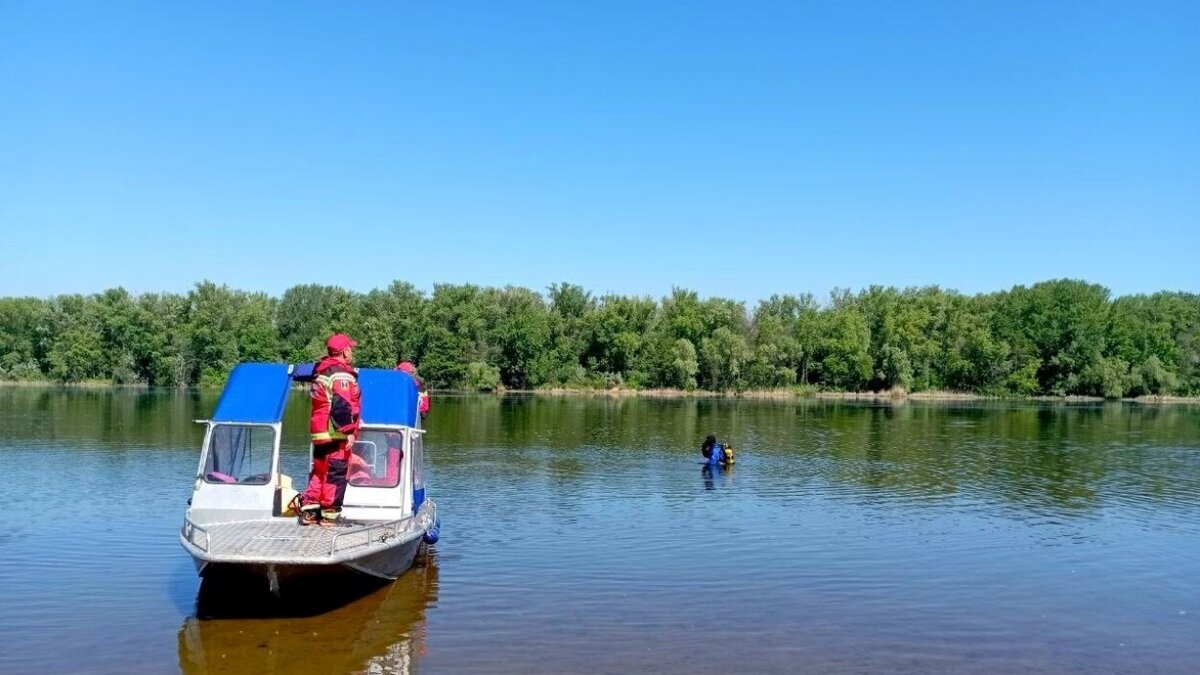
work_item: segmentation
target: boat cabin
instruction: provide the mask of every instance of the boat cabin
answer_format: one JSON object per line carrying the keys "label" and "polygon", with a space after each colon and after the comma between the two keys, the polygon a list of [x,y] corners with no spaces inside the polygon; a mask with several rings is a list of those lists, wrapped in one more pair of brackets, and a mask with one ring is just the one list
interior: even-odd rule
{"label": "boat cabin", "polygon": [[[243,363],[233,369],[211,419],[197,421],[206,427],[188,517],[197,524],[269,517],[294,517],[288,503],[304,486],[307,476],[289,477],[280,471],[282,420],[293,383],[311,381],[311,364],[291,366],[285,364]],[[362,392],[361,428],[352,453],[342,515],[352,521],[390,521],[413,515],[425,501],[423,431],[417,411],[418,391],[415,380],[405,372],[379,369],[359,369],[359,385]]]}

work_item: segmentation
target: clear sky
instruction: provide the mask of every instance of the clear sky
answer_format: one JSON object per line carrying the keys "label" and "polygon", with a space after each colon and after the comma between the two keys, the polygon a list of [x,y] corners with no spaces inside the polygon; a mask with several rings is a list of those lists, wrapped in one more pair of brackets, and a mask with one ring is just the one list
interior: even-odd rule
{"label": "clear sky", "polygon": [[509,1],[265,2],[0,2],[0,295],[91,293],[120,284],[132,291],[185,291],[201,278],[276,294],[296,283],[330,283],[364,291],[400,278],[428,290],[437,282],[532,286],[570,280],[598,293],[665,295],[674,286],[751,301],[779,292],[827,294],[832,287],[939,285],[972,293],[1063,276],[1103,283],[1117,294],[1200,288],[1200,1],[991,2]]}

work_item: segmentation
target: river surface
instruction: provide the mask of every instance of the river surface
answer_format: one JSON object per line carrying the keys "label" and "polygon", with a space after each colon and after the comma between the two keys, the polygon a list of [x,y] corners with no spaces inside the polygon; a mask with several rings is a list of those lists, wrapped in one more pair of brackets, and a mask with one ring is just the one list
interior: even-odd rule
{"label": "river surface", "polygon": [[[1200,407],[1176,406],[956,403],[865,404],[838,402],[438,396],[427,422],[428,483],[442,515],[442,541],[395,584],[367,590],[331,589],[276,601],[243,590],[202,586],[176,537],[195,474],[201,429],[191,421],[211,414],[215,393],[0,388],[0,458],[6,490],[0,510],[0,673],[809,673],[1199,673],[1200,652]],[[303,480],[307,400],[294,397],[285,424],[286,468]],[[736,445],[739,463],[730,471],[704,472],[696,446],[710,432]]]}

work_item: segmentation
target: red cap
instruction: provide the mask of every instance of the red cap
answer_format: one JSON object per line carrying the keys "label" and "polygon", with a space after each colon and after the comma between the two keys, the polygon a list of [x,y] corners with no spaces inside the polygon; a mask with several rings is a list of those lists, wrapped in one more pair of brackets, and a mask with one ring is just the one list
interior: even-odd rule
{"label": "red cap", "polygon": [[415,367],[411,362],[407,361],[403,361],[396,366],[396,370],[402,371],[411,374],[415,374]]}
{"label": "red cap", "polygon": [[342,333],[338,333],[329,337],[326,342],[326,346],[330,349],[340,351],[357,346],[358,343],[347,335]]}

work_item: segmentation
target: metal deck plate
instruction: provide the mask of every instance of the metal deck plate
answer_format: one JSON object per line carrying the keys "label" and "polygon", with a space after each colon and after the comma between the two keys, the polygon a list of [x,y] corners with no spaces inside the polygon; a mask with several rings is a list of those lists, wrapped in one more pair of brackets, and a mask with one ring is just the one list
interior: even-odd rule
{"label": "metal deck plate", "polygon": [[293,519],[274,519],[270,521],[247,521],[204,525],[210,537],[206,553],[213,559],[230,558],[273,560],[309,560],[314,563],[341,557],[344,553],[358,556],[394,545],[407,528],[398,527],[399,523],[365,525],[346,527],[301,526]]}

